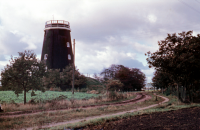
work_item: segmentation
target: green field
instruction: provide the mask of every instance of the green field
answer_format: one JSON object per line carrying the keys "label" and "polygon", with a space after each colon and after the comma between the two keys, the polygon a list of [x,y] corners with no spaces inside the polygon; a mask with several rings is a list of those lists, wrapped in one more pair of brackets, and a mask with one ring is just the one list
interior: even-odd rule
{"label": "green field", "polygon": [[[37,91],[35,92],[36,96],[32,96],[31,98],[31,91],[29,91],[29,93],[28,91],[26,95],[27,99],[26,97],[27,102],[32,99],[41,100],[39,101],[51,100],[56,98],[62,95],[67,97],[67,99],[71,99],[72,97],[72,93],[70,92],[65,92],[51,91],[47,91],[43,93],[41,91]],[[12,91],[0,91],[0,104],[1,102],[12,103],[12,102],[19,103],[23,103],[24,98],[23,93],[18,95],[20,96],[18,98],[17,95]],[[77,99],[84,99],[82,98],[88,99],[92,97],[95,97],[99,95],[95,94],[89,94],[81,92],[75,92],[74,94],[74,98]]]}

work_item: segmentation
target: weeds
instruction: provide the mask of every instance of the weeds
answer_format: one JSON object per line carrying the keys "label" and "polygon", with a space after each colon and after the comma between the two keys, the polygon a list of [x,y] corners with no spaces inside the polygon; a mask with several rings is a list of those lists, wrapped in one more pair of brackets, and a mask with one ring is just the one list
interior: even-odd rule
{"label": "weeds", "polygon": [[[102,124],[106,122],[118,120],[122,119],[126,119],[137,115],[149,114],[150,118],[152,118],[151,115],[152,113],[157,112],[161,112],[173,110],[177,110],[183,108],[196,107],[200,107],[200,104],[190,104],[190,105],[182,103],[183,104],[181,104],[177,102],[177,98],[173,96],[168,96],[168,97],[170,100],[171,101],[164,104],[162,105],[164,106],[161,110],[160,106],[153,108],[148,109],[139,111],[138,112],[128,113],[127,113],[123,115],[109,117],[96,119],[92,120],[89,120],[85,122],[82,122],[71,124],[59,126],[53,127],[49,129],[60,129],[64,127],[67,128],[77,128],[86,127],[92,125],[97,125]],[[154,98],[154,103],[155,101],[155,96]],[[159,98],[158,96],[158,100],[160,100]],[[140,119],[142,118],[141,116]],[[152,99],[151,101],[153,101]]]}
{"label": "weeds", "polygon": [[[139,107],[146,106],[152,103],[153,101],[153,97],[152,100],[144,104],[130,104],[119,106],[108,106],[97,108],[84,109],[78,108],[71,110],[67,110],[52,112],[44,112],[32,115],[23,116],[19,117],[9,118],[6,118],[10,120],[8,121],[9,120],[5,121],[5,122],[9,122],[14,125],[9,127],[9,129],[15,128],[19,128],[37,126],[55,122],[61,122],[73,119],[80,119],[84,117],[94,116],[111,113],[111,114],[114,113],[122,111],[130,110],[136,107],[137,106]],[[8,130],[8,125],[3,125],[4,123],[4,121],[2,122],[0,122],[0,126],[3,126],[6,130],[7,128]],[[15,124],[18,122],[23,122],[22,124],[18,125]],[[62,103],[66,101],[67,100],[62,100],[64,101],[57,101],[61,103]],[[87,101],[92,100],[93,102],[97,99],[90,99]],[[80,103],[78,99],[76,103]],[[70,101],[68,101],[70,105],[71,105]],[[31,105],[34,106],[38,106],[36,105]],[[45,105],[42,107],[45,107],[46,103]],[[104,98],[101,99],[104,100]],[[127,93],[126,95],[128,95]]]}
{"label": "weeds", "polygon": [[[79,119],[83,117],[94,116],[109,113],[113,113],[130,109],[133,109],[133,105],[127,105],[125,106],[107,106],[99,108],[84,109],[78,108],[71,110],[69,108],[69,110],[53,112],[44,112],[32,115],[22,116],[21,117],[7,118],[5,122],[5,120],[1,122],[0,121],[0,126],[1,126],[5,129],[11,129],[15,128],[19,129],[25,127],[35,126],[39,126],[50,123],[55,122],[62,122],[67,120],[76,119],[78,118]],[[52,102],[47,102],[42,105],[43,104],[30,104],[22,105],[17,109],[20,110],[26,110],[30,109],[35,110],[40,109],[45,110],[49,109],[49,108],[51,104],[55,109],[57,107],[55,106],[62,107],[66,107],[66,103],[68,108],[72,106],[72,103],[68,100],[57,100],[57,105],[52,105],[54,103]],[[99,97],[91,99],[85,100],[84,102],[81,100],[75,100],[77,101],[73,104],[76,105],[85,105],[93,103],[95,104],[95,101],[98,100],[106,101],[111,100],[106,97],[102,96],[103,97]],[[13,104],[7,104],[6,107],[11,109]],[[132,95],[127,93],[124,95],[128,96]],[[23,122],[24,123],[19,123],[19,122]],[[13,125],[8,125],[11,124]]]}
{"label": "weeds", "polygon": [[91,98],[92,99],[87,99],[85,98],[81,100],[78,100],[74,98],[72,98],[68,100],[65,100],[69,97],[62,95],[50,100],[37,99],[34,98],[30,100],[27,104],[24,105],[23,103],[15,103],[13,100],[12,103],[6,104],[7,103],[2,104],[2,110],[3,108],[4,112],[19,111],[27,111],[46,110],[51,110],[62,109],[66,109],[70,108],[86,106],[93,105],[102,104],[107,103],[118,102],[124,99],[134,98],[136,96],[135,93],[118,93],[114,92],[114,99],[113,97],[109,97],[109,94]]}
{"label": "weeds", "polygon": [[100,111],[104,111],[109,108],[106,106],[103,107],[99,107],[96,109]]}

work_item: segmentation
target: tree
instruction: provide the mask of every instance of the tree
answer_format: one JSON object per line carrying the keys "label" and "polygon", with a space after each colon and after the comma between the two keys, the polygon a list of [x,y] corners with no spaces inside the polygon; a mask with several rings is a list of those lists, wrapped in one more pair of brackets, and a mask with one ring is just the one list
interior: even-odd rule
{"label": "tree", "polygon": [[108,68],[103,70],[100,74],[102,77],[103,75],[103,81],[106,82],[107,80],[116,79],[116,73],[119,72],[120,69],[125,67],[122,65],[117,65],[113,64]]}
{"label": "tree", "polygon": [[51,69],[47,71],[45,76],[43,78],[43,82],[45,87],[48,88],[54,88],[58,86],[59,88],[61,86],[62,82],[61,76],[60,73],[60,69],[53,69],[55,70]]}
{"label": "tree", "polygon": [[[61,73],[59,69],[52,69],[48,70],[46,75],[43,79],[43,80],[45,87],[49,88],[54,87],[52,88],[57,87],[62,89],[60,90],[66,90],[67,88],[71,88],[72,84],[72,80],[73,66],[69,65],[65,67]],[[74,81],[75,88],[79,88],[84,86],[86,83],[86,77],[84,75],[80,74],[80,73],[76,67],[75,69],[75,83]]]}
{"label": "tree", "polygon": [[152,82],[153,87],[159,88],[162,89],[162,94],[163,92],[163,88],[167,88],[169,84],[170,86],[170,84],[174,82],[171,80],[169,75],[167,75],[169,74],[158,70],[157,69],[154,73],[154,77],[152,78],[153,84]]}
{"label": "tree", "polygon": [[139,69],[135,68],[131,68],[131,69],[122,65],[111,65],[108,69],[104,69],[101,73],[101,74],[103,77],[105,83],[108,80],[120,80],[120,82],[124,84],[123,90],[128,91],[137,89],[138,91],[145,86],[145,78],[146,80],[145,74],[140,71]]}
{"label": "tree", "polygon": [[24,90],[24,104],[26,104],[26,92],[28,92],[30,90],[34,91],[37,90],[42,90],[44,93],[44,88],[42,84],[42,78],[45,74],[45,64],[41,62],[37,62],[36,55],[34,52],[25,50],[24,52],[19,52],[19,57],[13,58],[11,55],[10,65],[8,65],[2,70],[1,75],[2,89],[5,90],[13,90],[18,97],[18,94],[23,92]]}
{"label": "tree", "polygon": [[141,87],[142,89],[145,85],[145,82],[146,78],[144,73],[142,73],[139,69],[135,68],[130,69],[126,67],[121,67],[119,71],[116,72],[116,76],[115,74],[116,79],[119,79],[124,85],[124,90],[128,91],[126,90],[131,91],[129,90],[135,91],[136,88],[137,91],[141,91]]}
{"label": "tree", "polygon": [[[149,52],[147,52],[148,57],[147,60],[149,67],[155,67],[156,69],[169,74],[171,79],[177,84],[177,90],[178,96],[180,99],[179,87],[181,84],[184,88],[184,90],[195,92],[194,88],[192,84],[200,79],[200,74],[199,76],[200,68],[200,53],[199,55],[200,47],[200,34],[196,35],[198,36],[192,36],[193,31],[189,31],[187,32],[178,33],[178,37],[175,32],[174,34],[168,34],[168,37],[163,40],[158,42],[159,48],[159,50],[153,53]],[[192,98],[191,92],[190,94],[190,98]]]}

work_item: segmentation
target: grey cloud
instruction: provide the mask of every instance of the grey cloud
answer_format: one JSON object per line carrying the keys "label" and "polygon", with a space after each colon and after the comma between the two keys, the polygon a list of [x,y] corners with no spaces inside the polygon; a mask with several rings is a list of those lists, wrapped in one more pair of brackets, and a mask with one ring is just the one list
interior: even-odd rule
{"label": "grey cloud", "polygon": [[25,47],[26,48],[27,46],[28,45],[22,42],[20,42],[21,37],[19,37],[10,32],[4,32],[8,34],[6,36],[3,40],[3,45],[4,45],[6,49],[4,54],[13,55],[19,54],[17,52],[23,51]]}
{"label": "grey cloud", "polygon": [[143,65],[141,61],[140,63],[140,61],[128,58],[124,59],[121,59],[119,63],[120,64],[121,64],[130,68],[137,68],[141,70],[145,70],[150,69],[148,67]]}
{"label": "grey cloud", "polygon": [[[4,17],[1,13],[0,20],[1,26],[10,27],[9,30],[18,30],[25,34],[38,40],[31,41],[38,47],[34,50],[36,54],[40,54],[42,49],[43,39],[43,32],[45,21],[46,18],[52,17],[52,14],[44,12],[44,10],[52,12],[51,8],[54,7],[53,11],[56,19],[60,19],[69,20],[71,27],[71,33],[72,39],[76,38],[76,53],[82,56],[93,56],[93,58],[99,54],[96,52],[105,52],[107,47],[112,48],[111,51],[114,51],[128,53],[143,53],[142,49],[146,51],[146,50],[150,49],[146,46],[149,46],[152,51],[157,43],[157,41],[162,40],[167,37],[167,33],[180,33],[178,32],[193,30],[200,33],[200,16],[199,10],[200,2],[183,0],[174,1],[164,0],[160,1],[156,0],[144,0],[142,1],[114,1],[116,2],[108,1],[89,1],[93,3],[89,7],[87,2],[62,2],[59,4],[39,7],[37,10],[41,10],[41,14],[44,13],[44,18],[35,17],[38,15],[34,11],[26,10],[32,14],[30,18],[28,14],[22,15],[23,18],[13,12],[9,13],[9,9],[4,11],[8,14]],[[23,51],[28,46],[25,42],[20,42],[21,37],[8,32],[6,32],[7,37],[3,41],[3,45],[8,49],[4,52],[9,55],[13,55],[20,51]],[[133,60],[130,58],[120,59],[123,57],[119,57],[119,63],[117,63],[130,67],[134,67],[148,71],[148,67],[144,66],[139,60]],[[91,68],[83,71],[85,73],[91,73],[100,71]],[[155,22],[150,22],[148,18],[149,15],[153,15],[157,18]],[[9,21],[14,21],[19,26],[9,26]],[[14,13],[14,18],[6,17]],[[114,38],[114,40],[109,40],[110,36]],[[81,62],[77,66],[84,66]],[[135,46],[136,41],[140,46]],[[90,63],[94,61],[87,61],[83,61]],[[144,45],[147,48],[143,48]],[[5,54],[5,53],[1,52],[1,54]]]}
{"label": "grey cloud", "polygon": [[[14,34],[13,33],[6,31],[8,32],[3,32],[6,33],[6,37],[2,39],[3,45],[4,46],[6,50],[3,52],[2,52],[3,54],[12,55],[17,55],[18,57],[18,52],[23,52],[25,49],[26,47],[27,49],[28,45],[25,40],[25,42],[20,41],[23,36],[24,35],[20,35]],[[37,43],[33,43],[37,45],[37,48],[35,49],[30,49],[33,50],[37,55],[40,54],[42,49],[42,44],[44,43],[39,42],[35,42]]]}
{"label": "grey cloud", "polygon": [[0,55],[0,61],[6,61],[6,60],[4,55]]}
{"label": "grey cloud", "polygon": [[4,66],[2,65],[0,65],[0,73],[4,68]]}

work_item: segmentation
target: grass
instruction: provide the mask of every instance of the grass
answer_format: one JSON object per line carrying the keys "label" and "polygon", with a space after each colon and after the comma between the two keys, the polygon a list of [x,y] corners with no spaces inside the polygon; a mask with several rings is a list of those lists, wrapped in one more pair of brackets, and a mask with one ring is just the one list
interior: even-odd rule
{"label": "grass", "polygon": [[[38,101],[42,101],[46,102],[45,101],[54,99],[60,97],[58,96],[63,96],[67,98],[65,99],[71,99],[72,97],[73,96],[71,92],[65,92],[51,91],[47,91],[43,93],[41,91],[37,91],[35,92],[36,96],[32,96],[31,98],[31,91],[27,92],[26,96],[26,100],[28,101],[32,99],[34,99]],[[19,94],[18,98],[17,96],[13,91],[0,91],[0,103],[14,103],[12,102],[17,103],[23,103],[24,101],[24,97],[23,93],[21,94]],[[72,98],[79,99],[88,99],[90,98],[100,96],[96,94],[91,94],[80,92],[75,92],[74,97]]]}
{"label": "grass", "polygon": [[[74,101],[78,102],[79,100],[83,99],[87,100],[88,103],[92,101],[96,97],[100,95],[96,94],[90,94],[79,92],[75,93],[73,97],[71,92],[63,92],[51,91],[47,91],[44,93],[43,93],[40,91],[36,91],[36,96],[31,97],[31,93],[30,90],[27,94],[27,101],[34,99],[35,102],[39,102],[35,104],[31,104],[27,103],[26,105],[23,105],[23,94],[20,94],[19,97],[16,96],[13,91],[0,91],[0,100],[2,104],[2,108],[3,108],[5,112],[18,111],[38,110],[57,109],[67,108],[72,106]],[[64,100],[59,100],[60,98],[60,97]],[[58,107],[54,107],[57,105],[59,105]]]}
{"label": "grass", "polygon": [[119,106],[111,106],[113,105],[96,108],[82,109],[81,108],[77,109],[60,111],[52,112],[44,112],[32,115],[29,115],[12,118],[8,118],[4,119],[0,122],[0,126],[1,126],[5,129],[13,129],[13,128],[17,129],[26,127],[39,126],[44,125],[49,123],[53,123],[66,121],[74,119],[80,119],[86,117],[94,116],[98,116],[104,114],[110,114],[119,112],[124,111],[132,110],[134,108],[142,107],[157,103],[163,100],[160,98],[158,98],[158,101],[155,101],[155,96],[150,93],[152,95],[152,99],[148,101],[144,102],[140,102],[135,104],[130,104]]}
{"label": "grass", "polygon": [[[26,98],[27,96],[26,100],[29,101],[32,99],[43,101],[50,100],[57,98],[62,95],[66,97],[68,98],[66,99],[71,99],[72,97],[72,93],[70,92],[48,91],[47,91],[43,93],[41,91],[37,91],[35,92],[36,96],[31,97],[31,91],[29,91],[28,93],[27,91]],[[24,101],[24,95],[23,93],[19,94],[19,98],[13,91],[0,91],[0,103],[23,103]],[[87,81],[86,82],[87,86],[91,88],[87,88],[87,90],[95,90],[99,89],[98,87],[100,87],[100,89],[103,87],[104,87],[100,82],[95,79],[88,77],[86,77]],[[79,99],[87,99],[99,96],[100,95],[95,94],[91,94],[82,92],[75,92],[74,97],[72,98]]]}
{"label": "grass", "polygon": [[71,98],[70,100],[62,99],[60,101],[59,97],[58,99],[48,100],[48,102],[41,102],[33,104],[28,103],[24,105],[23,103],[6,103],[2,104],[2,109],[3,107],[4,112],[23,111],[31,111],[52,110],[63,109],[67,109],[76,107],[77,108],[85,106],[94,105],[102,104],[113,103],[123,101],[128,99],[132,99],[136,97],[136,94],[134,93],[122,93],[118,95],[123,95],[123,98],[116,100],[118,99],[110,99],[105,95],[96,96],[95,98],[85,99],[87,98],[79,99]]}

